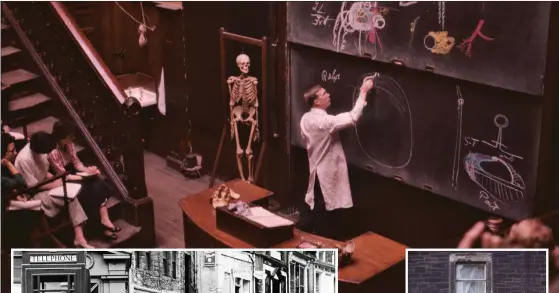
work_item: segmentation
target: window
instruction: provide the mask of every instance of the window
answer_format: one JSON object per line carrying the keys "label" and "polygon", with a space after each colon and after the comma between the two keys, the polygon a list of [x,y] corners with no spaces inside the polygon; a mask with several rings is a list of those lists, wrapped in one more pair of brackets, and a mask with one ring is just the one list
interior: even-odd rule
{"label": "window", "polygon": [[276,258],[274,259],[282,260],[282,255],[280,251],[271,251],[270,254],[271,257]]}
{"label": "window", "polygon": [[254,291],[256,293],[262,293],[263,289],[262,291],[262,280],[257,278],[255,278],[255,284],[254,282],[255,286]]}
{"label": "window", "polygon": [[223,289],[224,287],[223,293],[230,293],[231,286],[230,275],[229,273],[225,272],[224,275],[224,280]]}
{"label": "window", "polygon": [[305,293],[306,281],[306,271],[305,266],[299,263],[295,262],[291,262],[290,267],[290,291],[288,292],[295,293]]}
{"label": "window", "polygon": [[463,264],[456,264],[456,293],[485,293],[487,287],[486,264],[465,263]]}
{"label": "window", "polygon": [[333,260],[334,252],[330,251],[329,251],[327,252],[326,253],[326,260],[325,260],[326,262],[334,264],[334,258]]}
{"label": "window", "polygon": [[72,275],[33,275],[33,293],[45,293],[49,292],[51,293],[55,292],[64,293],[71,293],[75,292],[75,277],[72,273]]}
{"label": "window", "polygon": [[321,273],[317,272],[316,274],[315,283],[315,291],[316,293],[320,293],[320,287],[321,277],[320,279]]}
{"label": "window", "polygon": [[323,261],[325,260],[324,254],[326,253],[322,251],[321,251],[319,252],[318,253],[318,260]]}
{"label": "window", "polygon": [[146,252],[146,264],[147,270],[151,270],[151,252]]}
{"label": "window", "polygon": [[177,277],[177,270],[176,266],[177,260],[177,252],[175,251],[174,251],[170,253],[172,253],[172,264],[171,268],[172,272],[172,276],[175,280]]}
{"label": "window", "polygon": [[470,253],[466,254],[450,254],[450,265],[451,269],[450,280],[455,293],[483,293],[492,292],[492,259],[490,253]]}
{"label": "window", "polygon": [[136,264],[136,268],[140,268],[140,253],[139,251],[135,251],[135,258]]}
{"label": "window", "polygon": [[162,252],[163,268],[163,275],[165,276],[169,276],[168,264],[167,253],[169,252]]}

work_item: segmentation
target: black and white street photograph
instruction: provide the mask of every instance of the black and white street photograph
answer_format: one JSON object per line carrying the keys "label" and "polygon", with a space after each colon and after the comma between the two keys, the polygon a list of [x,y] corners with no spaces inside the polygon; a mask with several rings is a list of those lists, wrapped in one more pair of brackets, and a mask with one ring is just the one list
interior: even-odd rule
{"label": "black and white street photograph", "polygon": [[12,251],[12,262],[13,270],[11,292],[16,293],[138,293],[263,293],[337,293],[337,250],[227,250],[44,250]]}

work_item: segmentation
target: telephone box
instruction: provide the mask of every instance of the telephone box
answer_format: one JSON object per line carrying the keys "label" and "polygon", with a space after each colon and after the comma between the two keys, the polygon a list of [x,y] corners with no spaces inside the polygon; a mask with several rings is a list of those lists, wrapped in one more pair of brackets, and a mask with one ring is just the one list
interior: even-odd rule
{"label": "telephone box", "polygon": [[22,273],[22,293],[47,293],[51,292],[70,293],[89,293],[90,286],[89,282],[89,272],[86,266],[86,251],[66,251],[62,252],[36,251],[23,252],[21,269]]}

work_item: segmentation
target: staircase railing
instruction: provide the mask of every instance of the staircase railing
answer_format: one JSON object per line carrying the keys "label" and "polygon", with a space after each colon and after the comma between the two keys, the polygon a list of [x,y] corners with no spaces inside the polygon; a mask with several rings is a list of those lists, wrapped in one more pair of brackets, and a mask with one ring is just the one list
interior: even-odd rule
{"label": "staircase railing", "polygon": [[2,9],[6,19],[13,28],[59,100],[75,123],[99,162],[103,171],[123,199],[131,201],[147,198],[141,138],[139,134],[140,125],[137,112],[129,111],[126,107],[132,105],[113,75],[99,56],[91,44],[78,27],[63,5],[58,2],[2,2]]}

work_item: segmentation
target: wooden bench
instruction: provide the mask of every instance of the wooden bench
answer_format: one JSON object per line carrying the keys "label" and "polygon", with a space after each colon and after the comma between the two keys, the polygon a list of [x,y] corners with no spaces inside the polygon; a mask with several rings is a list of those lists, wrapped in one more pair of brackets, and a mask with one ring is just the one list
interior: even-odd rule
{"label": "wooden bench", "polygon": [[[400,283],[402,289],[405,279],[403,265],[405,254],[406,246],[373,232],[367,232],[353,239],[356,245],[356,250],[351,264],[339,269],[338,276],[340,288],[346,285],[354,286],[352,292],[369,290],[367,284],[376,276],[382,274],[398,265],[391,284]],[[216,188],[211,188],[182,199],[178,202],[183,211],[183,218],[185,247],[192,248],[255,248],[254,246],[232,235],[218,229],[216,225],[215,211],[210,203],[210,198]],[[226,183],[228,187],[241,195],[240,200],[261,204],[266,208],[266,200],[274,193],[241,180],[233,180]],[[296,248],[303,240],[323,243],[330,247],[334,247],[342,242],[305,232],[294,228],[294,238],[273,247],[285,249]]]}

